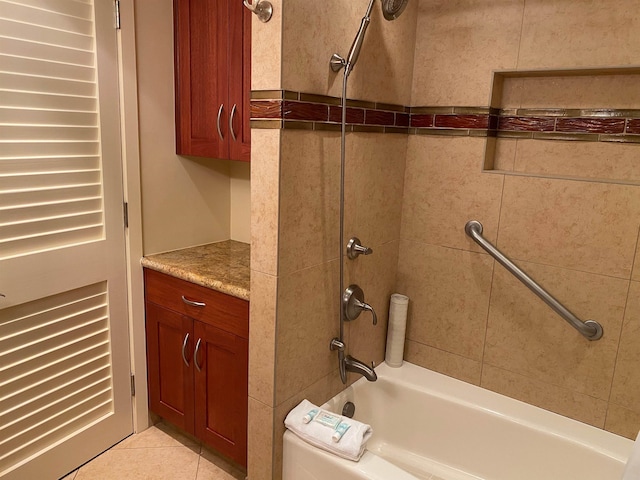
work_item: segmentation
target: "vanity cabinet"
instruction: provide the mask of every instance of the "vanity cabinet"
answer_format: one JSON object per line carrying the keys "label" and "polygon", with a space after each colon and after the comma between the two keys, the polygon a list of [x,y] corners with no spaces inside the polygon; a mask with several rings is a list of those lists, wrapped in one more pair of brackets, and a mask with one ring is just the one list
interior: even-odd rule
{"label": "vanity cabinet", "polygon": [[175,95],[176,111],[176,154],[247,161],[250,161],[250,117],[249,106],[250,98],[251,14],[241,0],[174,0]]}
{"label": "vanity cabinet", "polygon": [[150,410],[242,465],[246,467],[248,379],[248,325],[249,305],[246,301],[148,269],[144,269],[149,399]]}

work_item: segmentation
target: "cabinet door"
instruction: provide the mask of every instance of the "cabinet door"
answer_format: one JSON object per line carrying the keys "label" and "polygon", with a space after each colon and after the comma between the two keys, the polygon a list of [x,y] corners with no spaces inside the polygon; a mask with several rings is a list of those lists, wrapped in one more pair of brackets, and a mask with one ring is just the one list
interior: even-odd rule
{"label": "cabinet door", "polygon": [[229,154],[232,160],[250,161],[250,103],[251,81],[251,12],[245,7],[241,1],[230,1],[229,6],[229,102],[232,116],[229,121],[230,135]]}
{"label": "cabinet door", "polygon": [[175,83],[176,97],[176,148],[178,154],[210,157],[215,158],[228,158],[229,154],[228,145],[230,108],[228,102],[229,57],[228,53],[229,39],[228,12],[230,0],[174,0]]}
{"label": "cabinet door", "polygon": [[147,301],[146,309],[147,358],[148,364],[149,408],[154,412],[177,426],[190,433],[194,434],[194,390],[192,366],[194,345],[193,321],[187,317],[161,307]]}
{"label": "cabinet door", "polygon": [[199,321],[194,321],[195,342],[201,342],[194,358],[196,391],[196,411],[195,428],[196,436],[220,452],[242,465],[246,467],[248,379],[248,340]]}

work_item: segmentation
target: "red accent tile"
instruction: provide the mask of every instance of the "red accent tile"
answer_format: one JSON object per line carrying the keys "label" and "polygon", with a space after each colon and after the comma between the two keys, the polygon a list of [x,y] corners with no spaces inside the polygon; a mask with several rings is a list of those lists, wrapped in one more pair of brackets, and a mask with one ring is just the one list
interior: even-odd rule
{"label": "red accent tile", "polygon": [[278,119],[282,118],[282,100],[270,100],[264,101],[252,100],[250,104],[250,119],[262,119],[266,118],[271,119]]}
{"label": "red accent tile", "polygon": [[[364,110],[360,108],[347,107],[346,120],[348,124],[364,124],[365,115]],[[342,121],[342,106],[333,106],[333,105],[329,107],[329,121],[339,123]]]}
{"label": "red accent tile", "polygon": [[283,108],[283,115],[284,119],[291,120],[322,121],[328,121],[328,105],[304,102],[300,102],[285,100]]}
{"label": "red accent tile", "polygon": [[628,119],[627,124],[626,133],[633,134],[640,134],[640,119]]}
{"label": "red accent tile", "polygon": [[375,110],[369,109],[365,109],[365,124],[370,125],[394,126],[395,122],[395,116],[393,112]]}
{"label": "red accent tile", "polygon": [[555,118],[551,117],[526,117],[506,116],[501,116],[498,120],[497,130],[520,131],[554,131]]}
{"label": "red accent tile", "polygon": [[561,132],[586,133],[607,133],[611,134],[620,133],[624,133],[625,119],[623,118],[557,118],[556,131]]}
{"label": "red accent tile", "polygon": [[489,115],[435,115],[435,126],[438,127],[467,129],[485,129],[489,128]]}
{"label": "red accent tile", "polygon": [[407,113],[403,113],[397,112],[395,115],[396,119],[395,120],[395,125],[401,127],[409,127],[410,123],[410,115]]}
{"label": "red accent tile", "polygon": [[410,119],[410,126],[415,128],[426,127],[433,127],[434,121],[434,114],[411,114]]}

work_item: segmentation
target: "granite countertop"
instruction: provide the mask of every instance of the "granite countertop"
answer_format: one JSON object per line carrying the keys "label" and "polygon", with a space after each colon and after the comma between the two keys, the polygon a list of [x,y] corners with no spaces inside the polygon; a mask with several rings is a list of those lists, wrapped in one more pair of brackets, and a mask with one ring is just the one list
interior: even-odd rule
{"label": "granite countertop", "polygon": [[250,244],[229,240],[220,242],[158,254],[146,256],[141,261],[142,266],[163,273],[246,300],[250,298]]}

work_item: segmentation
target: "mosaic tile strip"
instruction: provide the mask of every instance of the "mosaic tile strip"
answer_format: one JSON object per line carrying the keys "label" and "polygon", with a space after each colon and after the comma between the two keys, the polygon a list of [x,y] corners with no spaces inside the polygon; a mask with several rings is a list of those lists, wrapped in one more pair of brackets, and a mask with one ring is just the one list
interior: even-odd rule
{"label": "mosaic tile strip", "polygon": [[489,129],[489,114],[481,115],[474,115],[454,114],[452,115],[435,115],[434,125],[435,127],[459,129],[482,129],[486,130]]}
{"label": "mosaic tile strip", "polygon": [[395,126],[395,113],[393,112],[373,110],[371,109],[365,109],[365,124],[369,125],[390,126]]}
{"label": "mosaic tile strip", "polygon": [[409,113],[396,113],[395,116],[395,121],[396,121],[395,125],[399,127],[409,127],[410,125],[410,118],[411,118]]}
{"label": "mosaic tile strip", "polygon": [[[556,108],[534,109],[509,109],[499,110],[488,107],[424,106],[413,107],[349,99],[346,113],[347,131],[461,136],[494,136],[508,138],[639,143],[640,127],[640,110],[599,108],[593,109],[562,109]],[[341,98],[282,90],[253,91],[251,97],[251,128],[273,128],[339,131],[342,115]]]}
{"label": "mosaic tile strip", "polygon": [[551,117],[537,117],[515,116],[499,116],[497,130],[518,131],[553,131],[555,126],[555,118]]}
{"label": "mosaic tile strip", "polygon": [[328,121],[329,110],[329,106],[325,104],[296,101],[284,100],[282,107],[282,112],[284,120],[293,120],[316,121],[324,122]]}
{"label": "mosaic tile strip", "polygon": [[[253,92],[250,107],[252,128],[274,128],[274,124],[264,122],[270,120],[282,120],[281,128],[289,129],[293,128],[330,131],[341,130],[340,125],[342,117],[341,99],[317,95],[284,91]],[[353,131],[408,134],[410,122],[410,114],[404,106],[354,100],[348,100],[346,117],[349,131]],[[265,98],[270,96],[275,98]]]}
{"label": "mosaic tile strip", "polygon": [[410,117],[410,126],[417,128],[428,128],[434,126],[434,115],[430,114],[420,114],[422,113],[414,114],[412,113]]}
{"label": "mosaic tile strip", "polygon": [[591,133],[620,134],[624,133],[625,123],[625,118],[560,118],[556,120],[556,132],[562,132],[583,133],[587,132]]}
{"label": "mosaic tile strip", "polygon": [[640,134],[640,119],[631,119],[627,120],[626,133],[631,134]]}
{"label": "mosaic tile strip", "polygon": [[[346,120],[348,124],[364,124],[365,120],[365,109],[359,108],[347,107]],[[331,122],[340,123],[342,118],[342,106],[331,106],[329,113],[329,121]]]}

